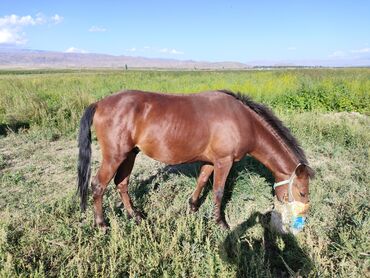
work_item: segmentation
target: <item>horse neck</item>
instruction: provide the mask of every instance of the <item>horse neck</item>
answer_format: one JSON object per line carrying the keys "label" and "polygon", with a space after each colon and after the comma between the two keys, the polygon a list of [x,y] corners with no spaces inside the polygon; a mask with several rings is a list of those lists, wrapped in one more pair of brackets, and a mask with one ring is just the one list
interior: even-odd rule
{"label": "horse neck", "polygon": [[255,121],[255,135],[258,139],[256,140],[254,149],[249,153],[267,167],[273,174],[277,182],[288,179],[291,175],[295,168],[299,162],[294,154],[284,141],[272,128],[266,121],[259,116],[254,113]]}

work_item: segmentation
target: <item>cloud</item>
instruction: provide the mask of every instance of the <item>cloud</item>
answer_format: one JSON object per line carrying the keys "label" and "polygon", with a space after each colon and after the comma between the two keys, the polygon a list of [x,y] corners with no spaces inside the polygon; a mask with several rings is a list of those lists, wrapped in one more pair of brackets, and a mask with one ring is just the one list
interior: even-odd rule
{"label": "cloud", "polygon": [[107,30],[106,28],[97,26],[91,26],[88,31],[91,32],[106,32]]}
{"label": "cloud", "polygon": [[23,30],[25,27],[30,26],[40,25],[44,24],[48,22],[60,23],[64,18],[56,14],[50,18],[45,17],[42,13],[38,13],[34,17],[30,15],[22,16],[17,15],[13,14],[0,17],[0,44],[15,44],[13,45],[25,44],[27,41],[26,36]]}
{"label": "cloud", "polygon": [[134,47],[126,49],[123,51],[128,52],[145,53],[153,55],[160,53],[160,54],[175,55],[182,55],[185,53],[183,52],[175,49],[167,48],[162,48],[160,49],[149,46],[143,46],[145,47],[140,47],[138,48]]}
{"label": "cloud", "polygon": [[13,44],[17,45],[21,44],[25,44],[27,41],[23,35],[18,33],[19,32],[13,29],[1,28],[0,29],[0,44]]}
{"label": "cloud", "polygon": [[185,53],[181,51],[179,51],[175,49],[174,49],[163,48],[159,50],[159,52],[169,54],[179,55],[183,55]]}
{"label": "cloud", "polygon": [[51,19],[54,24],[58,24],[62,22],[64,19],[65,18],[57,14],[55,14],[55,15],[51,17]]}
{"label": "cloud", "polygon": [[351,53],[370,53],[370,48],[361,48],[363,49],[351,50]]}
{"label": "cloud", "polygon": [[68,53],[74,53],[85,54],[89,52],[87,51],[86,50],[74,47],[70,47],[63,52]]}
{"label": "cloud", "polygon": [[286,49],[290,51],[295,51],[297,48],[293,46],[291,46]]}
{"label": "cloud", "polygon": [[370,54],[370,49],[369,47],[365,47],[365,48],[349,50],[338,50],[333,52],[333,53],[327,56],[330,58],[360,58],[365,56],[369,56],[367,55]]}
{"label": "cloud", "polygon": [[18,27],[23,26],[40,24],[44,22],[44,18],[41,14],[37,14],[35,18],[29,15],[25,16],[20,16],[13,14],[12,15],[8,15],[3,17],[0,17],[0,28],[7,27]]}
{"label": "cloud", "polygon": [[345,51],[340,50],[336,50],[338,51],[335,51],[331,54],[328,56],[331,58],[336,58],[343,57],[347,55]]}

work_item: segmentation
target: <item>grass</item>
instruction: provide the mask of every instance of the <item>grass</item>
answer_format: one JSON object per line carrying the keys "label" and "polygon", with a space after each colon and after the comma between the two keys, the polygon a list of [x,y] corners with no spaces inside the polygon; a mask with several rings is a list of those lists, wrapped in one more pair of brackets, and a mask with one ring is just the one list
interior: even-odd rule
{"label": "grass", "polygon": [[83,109],[90,103],[112,93],[126,89],[136,89],[165,92],[190,93],[215,89],[227,89],[247,93],[256,100],[269,104],[274,108],[292,111],[353,111],[370,114],[370,69],[364,69],[338,69],[250,71],[203,72],[191,71],[184,72],[164,71],[120,71],[116,70],[106,71],[32,71],[6,71],[0,74],[0,129],[5,133],[7,125],[13,129],[18,129],[24,126],[37,129],[38,134],[43,133],[51,138],[74,133]]}
{"label": "grass", "polygon": [[[26,131],[21,129],[16,133],[10,131],[0,141],[0,277],[99,277],[103,276],[120,277],[277,277],[301,276],[306,277],[365,277],[370,275],[369,208],[370,199],[368,187],[370,180],[369,154],[370,144],[370,120],[365,114],[370,106],[366,102],[356,108],[332,109],[328,106],[311,109],[292,106],[287,112],[279,97],[302,93],[301,84],[311,84],[313,88],[340,82],[346,85],[351,98],[368,89],[369,73],[367,69],[343,70],[227,72],[81,72],[51,72],[15,74],[7,73],[0,76],[1,100],[1,113],[4,125],[13,116],[16,122],[27,122],[31,128]],[[193,189],[199,168],[197,164],[177,167],[168,167],[140,155],[134,169],[129,190],[135,204],[147,214],[147,219],[138,225],[128,219],[118,203],[118,195],[111,183],[103,204],[111,228],[106,235],[92,227],[93,218],[91,205],[84,216],[80,213],[76,196],[76,164],[77,150],[75,136],[76,125],[83,107],[90,102],[122,87],[164,91],[191,92],[211,88],[229,88],[246,92],[245,85],[254,83],[249,91],[255,98],[270,103],[300,141],[317,175],[311,186],[311,209],[308,223],[304,231],[296,237],[281,237],[267,230],[268,214],[272,204],[272,175],[259,163],[248,157],[234,165],[228,180],[224,205],[225,215],[231,226],[231,231],[225,232],[215,225],[212,216],[212,200],[211,183],[207,186],[203,205],[195,215],[188,212],[187,200]],[[99,149],[94,141],[93,166],[95,172],[100,162]],[[5,100],[14,105],[14,109],[3,104]]]}

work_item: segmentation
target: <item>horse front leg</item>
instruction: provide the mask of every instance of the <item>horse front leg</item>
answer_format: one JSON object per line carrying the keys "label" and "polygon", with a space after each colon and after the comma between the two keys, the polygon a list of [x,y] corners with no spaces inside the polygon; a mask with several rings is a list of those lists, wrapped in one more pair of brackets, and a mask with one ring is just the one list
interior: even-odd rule
{"label": "horse front leg", "polygon": [[197,180],[197,184],[196,187],[189,200],[190,209],[192,212],[196,212],[199,208],[200,204],[199,203],[199,197],[202,191],[208,180],[214,169],[214,166],[209,164],[204,164],[201,168],[199,176]]}
{"label": "horse front leg", "polygon": [[225,159],[220,159],[215,162],[214,167],[214,179],[213,190],[215,207],[214,208],[214,215],[216,223],[224,229],[229,229],[229,226],[221,212],[221,207],[222,199],[224,192],[225,183],[233,163],[233,160],[229,158],[223,158]]}

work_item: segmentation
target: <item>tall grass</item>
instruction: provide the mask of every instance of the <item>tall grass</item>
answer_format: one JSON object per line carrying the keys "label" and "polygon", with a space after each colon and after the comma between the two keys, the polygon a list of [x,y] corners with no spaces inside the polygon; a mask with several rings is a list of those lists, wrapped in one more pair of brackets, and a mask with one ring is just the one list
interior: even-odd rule
{"label": "tall grass", "polygon": [[309,70],[242,71],[214,72],[179,72],[157,71],[77,71],[25,72],[18,74],[14,72],[3,72],[0,76],[0,124],[4,125],[15,126],[19,123],[25,123],[33,128],[46,129],[58,135],[69,134],[75,130],[82,111],[88,104],[114,92],[127,89],[135,89],[164,92],[183,93],[191,93],[209,90],[228,89],[248,94],[256,100],[266,103],[277,109],[300,111],[355,111],[365,113],[370,113],[370,69],[344,69],[332,70],[317,69]]}

